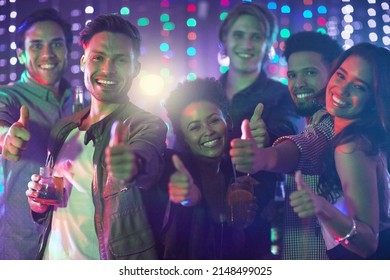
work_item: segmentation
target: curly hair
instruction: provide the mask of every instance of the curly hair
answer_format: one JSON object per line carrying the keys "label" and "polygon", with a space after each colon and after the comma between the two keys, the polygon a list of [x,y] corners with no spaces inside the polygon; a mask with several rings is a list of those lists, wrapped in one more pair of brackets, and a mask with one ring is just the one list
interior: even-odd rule
{"label": "curly hair", "polygon": [[180,126],[180,122],[182,111],[191,103],[202,101],[208,101],[216,105],[222,112],[225,118],[228,116],[228,101],[224,91],[220,82],[214,78],[199,78],[195,80],[187,80],[178,84],[176,88],[171,92],[165,103],[165,108],[169,119],[172,125],[174,134],[181,145],[183,142],[183,134]]}
{"label": "curly hair", "polygon": [[294,34],[289,37],[285,42],[285,48],[283,54],[287,61],[291,54],[298,52],[305,51],[312,51],[318,53],[322,56],[323,61],[330,67],[336,58],[341,54],[343,50],[337,41],[333,39],[328,35],[313,31],[303,31]]}

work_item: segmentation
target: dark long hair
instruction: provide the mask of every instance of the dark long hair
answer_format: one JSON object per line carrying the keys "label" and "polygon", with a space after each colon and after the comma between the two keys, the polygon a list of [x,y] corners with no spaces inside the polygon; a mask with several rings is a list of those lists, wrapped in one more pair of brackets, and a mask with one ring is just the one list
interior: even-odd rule
{"label": "dark long hair", "polygon": [[[345,51],[336,61],[332,69],[330,77],[332,76],[344,61],[353,54],[364,59],[372,66],[374,79],[372,87],[373,91],[372,96],[364,110],[357,120],[345,128],[333,139],[324,155],[324,173],[320,176],[319,187],[319,193],[332,203],[341,195],[342,191],[341,183],[335,167],[334,152],[335,148],[339,145],[353,141],[357,143],[357,147],[368,155],[373,156],[377,155],[382,152],[385,154],[389,154],[389,135],[390,121],[388,109],[390,105],[390,90],[389,83],[386,79],[390,78],[390,51],[386,49],[367,43],[361,43]],[[380,201],[381,214],[387,213],[388,201],[388,190],[383,188],[378,190]]]}

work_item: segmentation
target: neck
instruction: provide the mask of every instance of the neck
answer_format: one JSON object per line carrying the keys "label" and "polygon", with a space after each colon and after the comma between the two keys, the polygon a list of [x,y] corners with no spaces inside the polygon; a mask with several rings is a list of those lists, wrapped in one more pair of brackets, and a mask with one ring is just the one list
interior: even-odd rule
{"label": "neck", "polygon": [[121,104],[111,103],[106,104],[108,103],[101,102],[93,98],[92,98],[91,102],[91,106],[89,114],[82,122],[81,127],[80,125],[80,130],[86,130],[92,125],[98,122],[116,110],[120,105]]}
{"label": "neck", "polygon": [[47,89],[52,92],[54,97],[59,101],[61,100],[62,96],[62,92],[60,92],[60,81],[57,82],[53,84],[48,85],[42,84],[33,79],[27,71],[27,77],[30,82],[38,85]]}
{"label": "neck", "polygon": [[208,174],[213,175],[218,174],[218,173],[220,169],[220,165],[221,159],[219,158],[210,158],[200,157],[196,157],[197,164],[202,174]]}
{"label": "neck", "polygon": [[334,117],[334,132],[336,136],[339,133],[346,127],[352,123],[353,123],[353,120],[350,120],[342,118]]}

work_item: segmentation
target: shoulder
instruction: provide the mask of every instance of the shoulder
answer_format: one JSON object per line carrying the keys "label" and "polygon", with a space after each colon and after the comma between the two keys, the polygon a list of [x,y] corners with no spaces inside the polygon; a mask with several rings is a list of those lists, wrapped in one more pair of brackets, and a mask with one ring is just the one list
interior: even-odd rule
{"label": "shoulder", "polygon": [[367,151],[371,150],[371,142],[365,137],[356,137],[353,140],[348,142],[337,145],[335,149],[335,152],[341,154],[363,153]]}

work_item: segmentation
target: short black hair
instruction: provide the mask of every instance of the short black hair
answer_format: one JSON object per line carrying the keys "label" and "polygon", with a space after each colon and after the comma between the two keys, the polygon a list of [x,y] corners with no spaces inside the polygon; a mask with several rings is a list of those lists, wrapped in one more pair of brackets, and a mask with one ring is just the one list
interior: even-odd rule
{"label": "short black hair", "polygon": [[18,49],[24,49],[25,38],[25,34],[28,29],[34,24],[38,22],[51,21],[57,23],[61,28],[64,34],[67,48],[70,50],[73,40],[73,35],[71,29],[71,25],[61,17],[58,11],[52,8],[45,8],[36,11],[24,18],[17,29],[16,34],[17,39],[16,41]]}
{"label": "short black hair", "polygon": [[226,119],[228,115],[229,104],[221,83],[214,78],[199,78],[195,80],[187,80],[178,84],[176,88],[171,92],[165,103],[165,107],[168,117],[170,120],[177,139],[182,140],[183,134],[182,136],[180,125],[181,114],[185,107],[192,103],[202,101],[207,101],[213,103],[220,109]]}
{"label": "short black hair", "polygon": [[79,41],[80,45],[84,46],[88,44],[92,37],[96,34],[104,31],[123,34],[131,38],[136,56],[138,57],[140,54],[141,37],[139,31],[136,26],[132,24],[127,20],[116,14],[108,14],[104,15],[100,15],[88,23],[84,29],[80,32]]}
{"label": "short black hair", "polygon": [[336,40],[331,38],[329,35],[314,31],[304,31],[293,34],[285,41],[285,47],[283,55],[288,62],[290,55],[296,52],[307,51],[312,51],[320,54],[325,62],[330,66],[331,66],[334,60],[343,52],[342,48]]}

